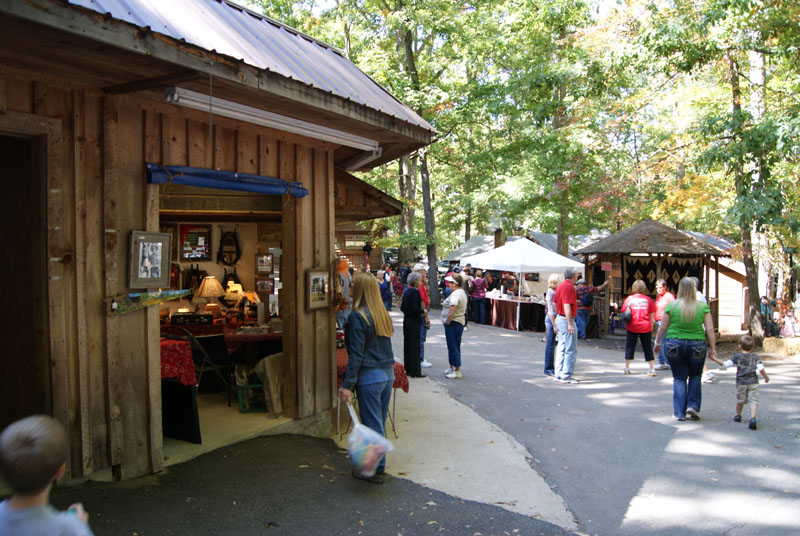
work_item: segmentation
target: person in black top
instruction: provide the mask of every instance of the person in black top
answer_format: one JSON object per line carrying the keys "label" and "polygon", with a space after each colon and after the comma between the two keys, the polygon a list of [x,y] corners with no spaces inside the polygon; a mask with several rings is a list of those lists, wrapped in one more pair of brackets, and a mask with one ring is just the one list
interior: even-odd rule
{"label": "person in black top", "polygon": [[421,296],[418,288],[421,281],[421,275],[417,272],[412,272],[408,277],[408,286],[403,295],[401,306],[401,310],[404,314],[403,325],[404,357],[404,365],[408,376],[414,378],[425,377],[421,371],[420,347],[421,327],[423,322],[428,323],[427,313],[422,305]]}
{"label": "person in black top", "polygon": [[407,290],[408,284],[407,279],[412,270],[411,269],[408,261],[405,261],[401,267],[397,270],[398,277],[403,286],[403,291]]}

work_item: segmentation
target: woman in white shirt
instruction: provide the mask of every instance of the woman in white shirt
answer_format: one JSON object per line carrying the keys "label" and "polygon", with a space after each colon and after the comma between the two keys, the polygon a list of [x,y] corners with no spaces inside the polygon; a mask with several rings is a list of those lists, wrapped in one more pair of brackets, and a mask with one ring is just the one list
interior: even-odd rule
{"label": "woman in white shirt", "polygon": [[462,279],[460,273],[453,273],[445,278],[445,282],[452,291],[443,303],[442,314],[448,351],[449,368],[445,372],[445,377],[449,379],[462,379],[461,364],[461,341],[465,323],[465,317],[468,300],[465,292],[461,287]]}

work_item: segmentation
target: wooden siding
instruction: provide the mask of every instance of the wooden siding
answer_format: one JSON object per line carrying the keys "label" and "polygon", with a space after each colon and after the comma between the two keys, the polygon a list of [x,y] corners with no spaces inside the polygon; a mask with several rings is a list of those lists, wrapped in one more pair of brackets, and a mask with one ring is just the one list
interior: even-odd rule
{"label": "wooden siding", "polygon": [[170,165],[187,165],[269,175],[302,182],[312,193],[303,199],[283,197],[284,357],[282,377],[285,415],[297,417],[308,416],[331,408],[335,384],[334,314],[330,308],[309,312],[305,310],[304,272],[313,266],[329,269],[333,258],[333,157],[329,144],[308,145],[309,140],[215,117],[210,139],[206,115],[134,96],[104,96],[10,76],[0,79],[0,109],[8,110],[0,122],[0,130],[47,137],[47,227],[49,339],[53,413],[68,426],[71,445],[69,474],[77,478],[110,466],[116,478],[123,479],[162,470],[159,321],[156,307],[115,317],[107,316],[102,302],[105,297],[128,292],[127,283],[129,237],[132,230],[158,231],[159,220],[159,187],[146,184],[144,162],[152,161]]}

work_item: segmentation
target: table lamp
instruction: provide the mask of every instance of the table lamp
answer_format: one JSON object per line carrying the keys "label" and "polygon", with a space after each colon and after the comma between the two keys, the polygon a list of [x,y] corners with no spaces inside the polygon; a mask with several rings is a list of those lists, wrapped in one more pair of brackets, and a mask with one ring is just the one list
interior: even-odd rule
{"label": "table lamp", "polygon": [[202,281],[198,290],[193,297],[192,302],[198,305],[198,310],[201,303],[209,304],[213,298],[225,295],[225,292],[220,283],[215,276],[207,276]]}
{"label": "table lamp", "polygon": [[224,299],[230,307],[230,303],[237,303],[243,294],[243,289],[242,285],[231,280],[228,281]]}

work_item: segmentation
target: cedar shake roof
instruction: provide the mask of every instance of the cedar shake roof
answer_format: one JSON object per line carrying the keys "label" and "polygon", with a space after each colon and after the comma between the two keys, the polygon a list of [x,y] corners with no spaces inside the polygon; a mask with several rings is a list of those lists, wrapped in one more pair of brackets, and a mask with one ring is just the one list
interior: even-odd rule
{"label": "cedar shake roof", "polygon": [[583,255],[602,253],[626,254],[632,253],[703,255],[726,255],[725,250],[713,246],[679,230],[673,229],[654,220],[648,219],[629,228],[574,252]]}

